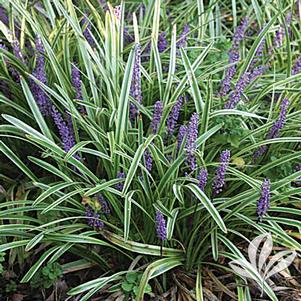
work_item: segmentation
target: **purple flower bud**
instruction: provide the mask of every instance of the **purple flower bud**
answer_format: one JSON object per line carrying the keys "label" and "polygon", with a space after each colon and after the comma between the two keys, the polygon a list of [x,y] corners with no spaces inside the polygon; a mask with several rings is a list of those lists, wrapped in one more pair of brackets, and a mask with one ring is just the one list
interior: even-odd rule
{"label": "purple flower bud", "polygon": [[160,240],[165,241],[167,239],[167,235],[166,224],[163,214],[159,211],[157,211],[156,216],[156,230],[157,236]]}
{"label": "purple flower bud", "polygon": [[183,98],[184,97],[180,96],[177,101],[175,105],[173,107],[168,117],[167,122],[167,132],[170,137],[173,133],[179,117],[181,106],[182,108],[183,102]]}
{"label": "purple flower bud", "polygon": [[158,128],[160,124],[161,119],[163,110],[163,103],[161,101],[157,101],[154,106],[154,110],[153,117],[151,124],[151,128],[152,128],[154,134],[156,134],[158,130]]}
{"label": "purple flower bud", "polygon": [[178,153],[181,147],[183,140],[187,133],[188,128],[186,127],[188,126],[182,125],[181,125],[179,129],[178,137],[177,142],[177,153]]}
{"label": "purple flower bud", "polygon": [[[122,191],[124,186],[124,183],[119,183],[115,185],[115,188],[120,191]],[[122,179],[126,178],[125,177],[125,173],[121,172],[118,172],[117,174],[117,178]]]}
{"label": "purple flower bud", "polygon": [[193,113],[193,114],[189,122],[187,133],[187,138],[185,147],[186,155],[186,159],[192,171],[196,169],[197,166],[196,161],[195,155],[196,149],[196,142],[198,135],[198,125],[199,117],[197,113]]}
{"label": "purple flower bud", "polygon": [[198,186],[203,192],[206,185],[208,176],[208,171],[204,168],[202,168],[199,173],[198,178],[197,176],[199,183],[198,181]]}
{"label": "purple flower bud", "polygon": [[[289,105],[289,100],[287,99],[283,99],[283,100],[280,107],[280,113],[278,118],[273,124],[270,130],[266,136],[266,139],[273,139],[279,137],[280,131],[284,126],[286,121],[287,110]],[[254,163],[256,159],[265,153],[269,146],[265,145],[261,145],[255,152],[253,156]]]}
{"label": "purple flower bud", "polygon": [[261,198],[258,200],[257,205],[257,212],[258,218],[259,218],[261,222],[264,215],[265,215],[270,206],[270,180],[268,179],[264,179],[264,180],[261,187]]}
{"label": "purple flower bud", "polygon": [[226,150],[222,152],[220,158],[220,164],[216,171],[215,176],[213,183],[212,190],[213,188],[213,195],[215,196],[222,192],[223,188],[225,184],[225,175],[229,164],[230,158],[231,155],[229,150]]}

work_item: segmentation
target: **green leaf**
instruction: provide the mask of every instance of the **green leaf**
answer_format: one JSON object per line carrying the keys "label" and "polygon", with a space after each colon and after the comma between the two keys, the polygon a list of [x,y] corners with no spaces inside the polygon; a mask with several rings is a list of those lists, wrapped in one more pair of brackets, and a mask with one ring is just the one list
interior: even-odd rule
{"label": "green leaf", "polygon": [[126,292],[131,292],[133,288],[133,284],[126,281],[121,283],[123,284],[121,285],[122,289]]}
{"label": "green leaf", "polygon": [[127,282],[132,283],[132,284],[136,282],[138,277],[138,274],[135,272],[130,272],[126,274],[126,278]]}
{"label": "green leaf", "polygon": [[53,140],[52,135],[46,123],[44,118],[41,113],[39,108],[34,98],[33,97],[28,85],[26,81],[22,78],[21,79],[21,85],[27,101],[30,108],[34,116],[35,120],[39,126],[42,132],[48,139]]}
{"label": "green leaf", "polygon": [[136,191],[132,191],[128,193],[125,198],[124,213],[124,239],[126,242],[129,236],[129,234],[131,219],[131,207],[132,197],[135,192]]}
{"label": "green leaf", "polygon": [[135,55],[134,49],[132,49],[130,53],[126,67],[119,100],[118,105],[117,115],[116,122],[116,133],[115,140],[118,145],[122,145],[123,137],[126,135],[127,131],[128,114],[129,100],[129,96],[130,88],[132,81],[131,81],[134,63]]}
{"label": "green leaf", "polygon": [[180,260],[172,258],[165,258],[156,261],[150,264],[146,269],[142,276],[138,289],[135,300],[138,301],[143,301],[144,299],[144,295],[147,289],[148,282],[149,280],[158,276],[178,266],[183,264]]}
{"label": "green leaf", "polygon": [[43,255],[39,257],[39,258],[32,266],[29,270],[21,280],[20,282],[23,283],[25,283],[29,281],[35,274],[41,266],[47,259],[50,255],[59,249],[59,247],[53,247],[43,253]]}
{"label": "green leaf", "polygon": [[129,169],[127,175],[122,192],[122,195],[125,195],[135,175],[140,161],[145,151],[150,144],[154,138],[156,136],[149,136],[144,143],[139,146],[136,152]]}
{"label": "green leaf", "polygon": [[202,99],[197,80],[193,69],[187,56],[187,55],[183,49],[180,49],[181,54],[183,62],[191,88],[196,110],[196,111],[199,115],[203,110],[204,112],[204,103]]}
{"label": "green leaf", "polygon": [[221,230],[225,233],[227,233],[227,229],[222,218],[219,213],[205,194],[197,185],[193,184],[187,184],[189,185],[185,185],[185,187],[189,188],[197,198],[204,206],[208,212],[212,217]]}
{"label": "green leaf", "polygon": [[[161,247],[156,245],[145,244],[137,242],[131,241],[126,241],[121,237],[108,231],[104,230],[102,233],[107,240],[121,248],[128,250],[132,252],[146,255],[161,256]],[[162,256],[170,257],[181,256],[183,255],[183,250],[179,249],[169,248],[162,247]]]}
{"label": "green leaf", "polygon": [[22,171],[33,181],[37,181],[38,180],[36,177],[26,165],[19,159],[11,149],[4,144],[4,142],[0,141],[0,151],[7,157]]}

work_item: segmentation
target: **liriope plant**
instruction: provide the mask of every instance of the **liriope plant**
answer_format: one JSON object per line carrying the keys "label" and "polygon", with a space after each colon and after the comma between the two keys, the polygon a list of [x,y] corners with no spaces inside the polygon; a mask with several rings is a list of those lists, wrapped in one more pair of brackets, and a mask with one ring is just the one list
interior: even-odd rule
{"label": "liriope plant", "polygon": [[[278,246],[300,251],[298,211],[299,195],[298,180],[300,176],[300,105],[298,99],[300,72],[298,52],[300,17],[292,3],[282,3],[279,9],[271,3],[265,7],[238,1],[231,11],[222,1],[183,3],[176,6],[157,0],[141,4],[122,2],[118,5],[96,1],[46,0],[39,3],[10,0],[7,9],[9,20],[1,20],[1,100],[0,151],[11,161],[12,177],[5,168],[1,175],[7,188],[6,196],[1,201],[1,252],[8,252],[22,263],[27,256],[39,250],[35,261],[22,276],[21,282],[30,282],[44,265],[61,262],[64,273],[95,267],[99,276],[70,290],[69,295],[81,294],[81,300],[88,300],[109,284],[120,284],[132,269],[142,274],[133,293],[135,300],[143,300],[149,281],[162,275],[169,280],[176,270],[197,274],[195,293],[197,300],[203,300],[202,277],[206,267],[214,266],[224,271],[230,270],[222,261],[244,258],[243,250],[238,247],[238,242],[247,241],[260,233],[270,232]],[[278,298],[267,283],[264,291],[273,301]],[[249,295],[248,287],[237,286],[239,294]],[[166,289],[165,281],[158,281],[161,290]],[[117,286],[125,296],[129,292]]]}

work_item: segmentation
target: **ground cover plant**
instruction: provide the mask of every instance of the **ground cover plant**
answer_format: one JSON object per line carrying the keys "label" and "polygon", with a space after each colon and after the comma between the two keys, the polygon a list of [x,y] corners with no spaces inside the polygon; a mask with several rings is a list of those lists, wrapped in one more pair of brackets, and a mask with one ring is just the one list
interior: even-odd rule
{"label": "ground cover plant", "polygon": [[[161,0],[108,2],[95,0],[51,0],[37,1],[10,0],[0,2],[0,86],[0,161],[0,222],[0,300],[289,300],[298,300],[300,296],[300,263],[297,255],[288,268],[268,279],[248,263],[248,245],[256,236],[270,234],[274,244],[273,248],[266,243],[261,248],[288,255],[300,252],[300,179],[301,175],[300,146],[300,81],[301,75],[300,34],[301,18],[299,1],[165,1]],[[248,280],[236,274],[229,262],[239,259],[252,277]]]}

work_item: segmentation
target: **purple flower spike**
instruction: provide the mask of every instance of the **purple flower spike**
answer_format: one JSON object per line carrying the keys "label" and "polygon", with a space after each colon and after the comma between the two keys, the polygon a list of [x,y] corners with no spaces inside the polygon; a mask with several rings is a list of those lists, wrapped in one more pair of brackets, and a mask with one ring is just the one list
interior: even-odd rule
{"label": "purple flower spike", "polygon": [[[287,110],[289,105],[289,100],[287,99],[283,99],[283,100],[280,107],[280,113],[278,118],[273,124],[270,130],[266,136],[266,139],[273,139],[279,137],[280,131],[284,126],[286,121]],[[265,153],[268,148],[268,146],[267,145],[263,145],[258,148],[258,150],[254,153],[253,157],[253,161],[255,162],[257,158],[261,156]]]}
{"label": "purple flower spike", "polygon": [[228,102],[225,103],[224,108],[227,109],[234,109],[241,99],[242,94],[244,90],[250,82],[250,78],[249,73],[244,73],[238,81],[235,87],[234,91],[231,92],[229,98]]}
{"label": "purple flower spike", "polygon": [[150,172],[151,172],[152,168],[152,161],[153,163],[151,154],[147,149],[144,154],[145,164],[146,169]]}
{"label": "purple flower spike", "polygon": [[[36,101],[43,116],[49,116],[51,111],[51,107],[52,105],[50,99],[40,85],[39,85],[33,80],[30,81],[31,90]],[[47,80],[45,68],[44,48],[40,38],[38,37],[37,36],[35,45],[36,47],[36,64],[35,68],[33,72],[33,76],[42,83],[46,85],[47,84]]]}
{"label": "purple flower spike", "polygon": [[229,100],[225,103],[224,108],[227,109],[235,109],[235,108],[240,101],[246,87],[257,78],[261,75],[263,74],[267,67],[261,66],[258,67],[254,68],[252,72],[245,72],[240,78],[236,84],[234,90],[230,93],[229,98]]}
{"label": "purple flower spike", "polygon": [[126,27],[124,27],[123,36],[124,46],[126,46],[134,42],[134,38],[129,32]]}
{"label": "purple flower spike", "polygon": [[[120,191],[122,191],[124,186],[124,183],[119,183],[115,185],[115,188]],[[122,179],[126,178],[125,177],[125,173],[121,172],[118,172],[117,174],[117,178]]]}
{"label": "purple flower spike", "polygon": [[206,185],[208,177],[208,173],[207,169],[203,168],[202,168],[199,173],[198,178],[198,186],[203,192],[204,190],[204,189]]}
{"label": "purple flower spike", "polygon": [[83,28],[83,34],[87,41],[93,49],[94,46],[95,48],[95,42],[91,33],[91,24],[87,17],[87,15],[84,15],[84,17],[81,21],[81,25]]}
{"label": "purple flower spike", "polygon": [[161,101],[157,101],[154,106],[154,110],[153,117],[152,121],[151,126],[152,129],[154,134],[156,134],[158,130],[158,128],[160,124],[161,119],[163,110],[163,103]]}
{"label": "purple flower spike", "polygon": [[301,4],[300,0],[297,0],[295,4],[295,7],[296,15],[299,19],[300,18]]}
{"label": "purple flower spike", "polygon": [[176,45],[178,49],[186,46],[187,42],[187,36],[189,32],[190,28],[188,24],[185,24],[179,38],[178,43],[177,41]]}
{"label": "purple flower spike", "polygon": [[12,44],[13,52],[16,57],[17,58],[24,63],[25,63],[25,60],[21,51],[20,44],[19,42],[15,37],[12,42]]}
{"label": "purple flower spike", "polygon": [[87,206],[86,211],[87,223],[88,225],[97,229],[102,229],[104,227],[104,223],[99,219],[100,217],[100,215],[93,210],[90,206]]}
{"label": "purple flower spike", "polygon": [[[248,20],[246,18],[242,19],[241,23],[237,28],[232,41],[232,47],[228,54],[229,58],[229,64],[233,64],[239,62],[240,57],[239,52],[239,45],[240,43],[243,39],[245,35],[245,31],[248,24]],[[233,65],[228,68],[227,69],[225,73],[225,77],[222,82],[221,87],[219,94],[219,96],[223,97],[226,96],[229,91],[231,86],[231,82],[236,72],[236,65]]]}
{"label": "purple flower spike", "polygon": [[158,37],[158,50],[160,53],[164,52],[167,48],[168,47],[168,43],[166,39],[166,32],[162,32]]}
{"label": "purple flower spike", "polygon": [[120,21],[121,15],[121,5],[119,5],[115,7],[113,11],[115,16],[116,16],[117,20]]}
{"label": "purple flower spike", "polygon": [[262,221],[263,216],[265,215],[270,206],[270,180],[268,179],[264,179],[264,180],[261,187],[261,197],[258,201],[257,206],[257,215],[260,221]]}
{"label": "purple flower spike", "polygon": [[137,113],[138,111],[136,106],[132,103],[130,103],[130,118],[133,122],[134,121],[137,115]]}
{"label": "purple flower spike", "polygon": [[[51,109],[51,114],[53,118],[54,122],[58,129],[62,142],[65,152],[68,152],[75,144],[75,140],[73,131],[70,130],[70,126],[68,126],[64,120],[61,113],[57,110],[55,106],[53,105]],[[78,154],[74,154],[74,158],[80,160],[80,158]]]}
{"label": "purple flower spike", "polygon": [[156,216],[156,230],[157,236],[161,241],[165,241],[167,239],[167,235],[166,224],[163,214],[159,211],[157,211]]}
{"label": "purple flower spike", "polygon": [[[279,30],[276,31],[274,41],[274,45],[277,49],[278,48],[282,47],[285,35],[285,28],[281,25]],[[288,33],[290,34],[291,30],[290,26],[292,17],[292,14],[289,12],[286,16],[286,25],[288,29]]]}
{"label": "purple flower spike", "polygon": [[[82,91],[82,83],[80,75],[80,71],[74,64],[72,67],[71,78],[72,76],[72,84],[76,92],[75,97],[78,100],[83,100]],[[80,112],[85,115],[87,113],[85,107],[81,105],[80,106]]]}
{"label": "purple flower spike", "polygon": [[220,164],[216,171],[215,176],[213,183],[213,195],[215,196],[222,192],[223,188],[225,184],[225,175],[229,164],[230,158],[231,155],[229,150],[226,150],[222,152],[220,158]]}
{"label": "purple flower spike", "polygon": [[[141,81],[141,71],[140,67],[141,63],[141,48],[140,44],[136,44],[135,49],[135,61],[133,69],[132,81],[130,89],[130,94],[137,102],[141,104],[142,100]],[[135,105],[131,103],[130,106],[130,116],[131,120],[135,119],[138,112],[138,111]]]}
{"label": "purple flower spike", "polygon": [[181,125],[179,130],[177,144],[177,153],[178,153],[181,147],[183,140],[187,133],[187,126],[183,125]]}
{"label": "purple flower spike", "polygon": [[[24,64],[26,63],[23,55],[21,50],[19,41],[15,38],[14,37],[11,43],[12,48],[13,52],[13,53],[17,59],[18,59]],[[11,73],[14,80],[18,83],[20,83],[20,76],[19,72],[12,66],[10,64],[8,67]]]}
{"label": "purple flower spike", "polygon": [[179,117],[181,108],[183,104],[183,96],[180,96],[177,101],[175,105],[173,107],[168,117],[167,122],[167,132],[170,137],[173,133]]}
{"label": "purple flower spike", "polygon": [[240,42],[244,39],[245,35],[245,31],[248,25],[248,20],[247,18],[243,18],[241,21],[240,25],[237,27],[233,38],[232,47],[237,48],[239,47]]}
{"label": "purple flower spike", "polygon": [[110,209],[108,203],[102,195],[99,195],[98,198],[98,200],[101,206],[101,210],[103,213],[108,215],[109,213],[110,215]]}
{"label": "purple flower spike", "polygon": [[294,75],[298,74],[301,70],[301,56],[299,56],[296,61],[295,64],[292,69],[292,75]]}
{"label": "purple flower spike", "polygon": [[283,128],[286,122],[287,109],[288,109],[289,104],[289,100],[284,98],[280,106],[280,112],[278,120],[274,123],[267,137],[267,139],[272,139],[278,137],[281,129]]}
{"label": "purple flower spike", "polygon": [[72,83],[74,88],[76,92],[76,99],[81,100],[82,100],[82,93],[81,84],[82,84],[80,76],[80,72],[78,68],[77,67],[73,65],[72,68],[72,75],[71,73],[72,79]]}
{"label": "purple flower spike", "polygon": [[100,5],[104,8],[103,9],[105,12],[109,9],[107,4],[105,0],[99,0]]}
{"label": "purple flower spike", "polygon": [[0,6],[0,20],[7,26],[9,26],[9,19],[8,14],[4,7],[1,4]]}
{"label": "purple flower spike", "polygon": [[186,159],[189,165],[190,165],[191,171],[195,170],[197,166],[196,161],[195,155],[196,149],[196,142],[198,135],[198,125],[199,117],[197,113],[193,113],[193,114],[190,120],[187,132],[187,138],[185,147],[186,155]]}
{"label": "purple flower spike", "polygon": [[[249,69],[252,70],[258,61],[259,62],[261,60],[264,54],[264,50],[266,42],[266,39],[264,38],[259,45],[256,51],[255,55],[250,64],[250,65]],[[263,29],[261,29],[258,33],[257,35],[260,35]]]}

